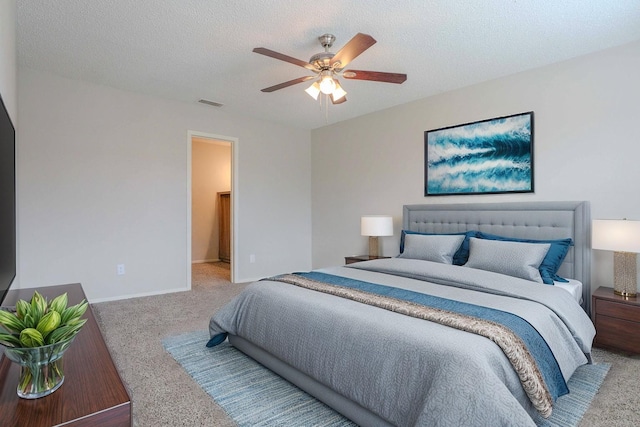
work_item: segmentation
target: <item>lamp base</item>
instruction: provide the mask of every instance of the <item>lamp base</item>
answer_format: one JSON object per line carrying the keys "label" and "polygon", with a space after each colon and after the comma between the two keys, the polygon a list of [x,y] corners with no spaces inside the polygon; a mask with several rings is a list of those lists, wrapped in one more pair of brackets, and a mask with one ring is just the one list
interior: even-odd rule
{"label": "lamp base", "polygon": [[378,257],[378,237],[376,236],[370,236],[369,239],[369,256],[374,257]]}
{"label": "lamp base", "polygon": [[629,298],[636,297],[637,291],[637,280],[636,257],[636,253],[624,252],[616,252],[614,254],[614,294]]}

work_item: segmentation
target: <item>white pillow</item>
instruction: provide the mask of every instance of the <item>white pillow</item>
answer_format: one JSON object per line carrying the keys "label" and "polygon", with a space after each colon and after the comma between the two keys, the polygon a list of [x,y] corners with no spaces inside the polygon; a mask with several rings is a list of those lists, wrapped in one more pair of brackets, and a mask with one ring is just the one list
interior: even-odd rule
{"label": "white pillow", "polygon": [[448,264],[452,264],[453,256],[460,247],[466,235],[435,235],[413,234],[405,234],[404,252],[397,257],[401,258],[418,259]]}
{"label": "white pillow", "polygon": [[499,273],[525,279],[536,282],[543,283],[540,273],[538,269],[542,261],[550,248],[550,244],[541,244],[494,240],[480,239],[471,237],[470,240],[470,253],[468,261],[465,266]]}

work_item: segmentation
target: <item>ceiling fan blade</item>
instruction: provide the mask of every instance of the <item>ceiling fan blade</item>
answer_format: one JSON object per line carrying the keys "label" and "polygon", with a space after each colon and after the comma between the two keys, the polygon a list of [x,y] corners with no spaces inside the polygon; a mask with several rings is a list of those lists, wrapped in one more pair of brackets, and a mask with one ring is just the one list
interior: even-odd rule
{"label": "ceiling fan blade", "polygon": [[353,70],[343,71],[343,77],[347,79],[366,80],[400,84],[407,80],[407,74],[393,73],[379,72],[373,71]]}
{"label": "ceiling fan blade", "polygon": [[277,59],[294,64],[307,69],[316,71],[315,69],[310,63],[276,52],[266,48],[260,47],[255,49],[254,47],[253,52]]}
{"label": "ceiling fan blade", "polygon": [[304,76],[306,77],[301,77],[296,79],[281,83],[280,84],[265,88],[260,91],[264,92],[271,92],[284,88],[300,83],[307,81],[316,77],[317,76]]}
{"label": "ceiling fan blade", "polygon": [[335,101],[334,101],[332,93],[331,95],[329,95],[329,96],[331,100],[332,104],[336,105],[339,104],[346,102],[347,100],[346,96],[344,96]]}
{"label": "ceiling fan blade", "polygon": [[358,33],[344,46],[334,55],[330,62],[332,67],[336,62],[340,61],[339,69],[343,68],[354,59],[374,44],[377,43],[375,39],[369,35],[361,33]]}

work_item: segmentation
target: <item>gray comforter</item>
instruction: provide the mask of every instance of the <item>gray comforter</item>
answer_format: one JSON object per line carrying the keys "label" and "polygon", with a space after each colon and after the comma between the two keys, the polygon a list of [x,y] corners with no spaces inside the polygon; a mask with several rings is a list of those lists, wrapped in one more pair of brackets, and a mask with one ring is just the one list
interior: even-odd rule
{"label": "gray comforter", "polygon": [[[480,425],[534,425],[533,417],[537,416],[510,363],[497,345],[487,338],[356,302],[278,282],[262,281],[253,284],[211,318],[210,331],[212,336],[224,331],[242,337],[397,426]],[[595,332],[589,318],[567,291],[476,269],[395,258],[353,264],[348,267],[333,267],[319,271],[374,283],[385,284],[512,312],[530,322],[545,339],[556,357],[564,377],[567,381],[577,367],[587,362]]]}

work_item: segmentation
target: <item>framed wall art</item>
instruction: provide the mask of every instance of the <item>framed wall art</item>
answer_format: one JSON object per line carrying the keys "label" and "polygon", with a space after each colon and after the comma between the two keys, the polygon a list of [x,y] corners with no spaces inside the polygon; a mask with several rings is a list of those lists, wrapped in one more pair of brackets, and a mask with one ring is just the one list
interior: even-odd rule
{"label": "framed wall art", "polygon": [[534,116],[532,112],[523,113],[431,130],[424,132],[425,154],[425,196],[515,193],[534,192],[533,157]]}

